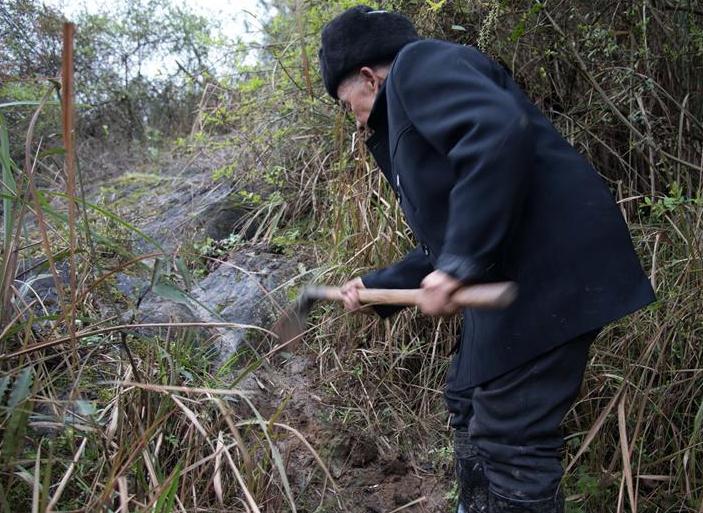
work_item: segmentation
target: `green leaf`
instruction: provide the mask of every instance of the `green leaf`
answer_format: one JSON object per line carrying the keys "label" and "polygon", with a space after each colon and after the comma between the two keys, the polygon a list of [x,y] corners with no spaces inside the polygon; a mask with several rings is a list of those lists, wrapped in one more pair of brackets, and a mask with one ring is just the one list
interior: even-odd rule
{"label": "green leaf", "polygon": [[21,370],[20,375],[16,378],[8,403],[8,411],[11,412],[20,404],[26,400],[30,392],[33,379],[33,367],[26,367]]}
{"label": "green leaf", "polygon": [[172,513],[175,501],[176,493],[178,489],[180,474],[180,464],[179,462],[170,477],[170,482],[168,486],[159,497],[156,502],[154,508],[154,513]]}
{"label": "green leaf", "polygon": [[446,2],[446,0],[439,0],[435,1],[431,0],[426,0],[426,3],[433,12],[437,12],[442,9],[442,8]]}
{"label": "green leaf", "polygon": [[0,378],[0,404],[1,404],[10,381],[10,377],[6,375]]}
{"label": "green leaf", "polygon": [[[40,101],[16,101],[12,102],[0,103],[0,108],[12,107],[19,106],[38,106],[43,103]],[[49,105],[59,105],[59,101],[48,101],[44,104]]]}
{"label": "green leaf", "polygon": [[86,417],[90,417],[96,415],[97,411],[95,406],[92,401],[84,400],[76,400],[76,409],[80,415]]}
{"label": "green leaf", "polygon": [[[13,174],[14,164],[10,157],[9,140],[7,126],[4,117],[0,114],[0,167],[2,168],[3,202],[3,208],[2,213],[3,217],[4,253],[6,256],[11,245],[14,223],[14,217],[13,213],[16,194],[16,183]],[[6,194],[11,197],[5,197]]]}
{"label": "green leaf", "polygon": [[193,279],[192,275],[180,256],[175,258],[175,263],[178,270],[185,283],[187,289],[191,289],[193,283]]}
{"label": "green leaf", "polygon": [[152,287],[152,291],[157,295],[161,297],[175,302],[179,304],[183,304],[187,306],[192,305],[192,302],[190,296],[168,280],[164,279],[158,279]]}
{"label": "green leaf", "polygon": [[49,156],[55,155],[59,155],[62,156],[66,154],[66,152],[65,148],[61,147],[57,147],[53,148],[50,148],[43,151],[39,153],[39,158],[43,158]]}
{"label": "green leaf", "polygon": [[0,461],[5,463],[13,458],[22,446],[29,416],[30,410],[26,408],[18,408],[18,406],[24,403],[29,396],[32,384],[33,374],[33,367],[26,367],[21,370],[19,374],[15,379],[13,388],[8,401],[7,409],[5,413],[7,421],[4,424],[4,430],[2,444],[3,449],[0,453]]}

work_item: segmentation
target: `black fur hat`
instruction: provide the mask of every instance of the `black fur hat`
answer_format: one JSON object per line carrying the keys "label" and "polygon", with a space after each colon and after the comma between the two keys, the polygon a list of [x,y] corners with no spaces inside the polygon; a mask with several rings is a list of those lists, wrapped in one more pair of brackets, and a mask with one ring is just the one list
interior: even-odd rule
{"label": "black fur hat", "polygon": [[345,11],[326,24],[321,33],[321,46],[319,53],[321,72],[326,89],[333,98],[337,99],[337,88],[345,77],[359,67],[369,66],[393,59],[404,45],[420,39],[411,21],[401,14],[379,10],[363,5],[359,5]]}

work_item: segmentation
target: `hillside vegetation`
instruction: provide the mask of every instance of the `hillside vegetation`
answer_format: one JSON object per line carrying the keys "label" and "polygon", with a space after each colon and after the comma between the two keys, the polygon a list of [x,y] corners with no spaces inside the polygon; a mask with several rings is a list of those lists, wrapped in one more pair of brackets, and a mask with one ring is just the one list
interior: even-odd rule
{"label": "hillside vegetation", "polygon": [[[441,392],[458,320],[431,320],[410,309],[387,321],[348,315],[332,304],[315,307],[302,344],[281,349],[267,326],[248,330],[247,343],[219,367],[211,349],[221,330],[242,329],[211,311],[210,327],[181,321],[146,326],[138,315],[147,296],[192,305],[195,285],[229,263],[240,267],[244,252],[265,260],[284,259],[297,274],[276,290],[291,300],[305,282],[339,283],[398,258],[414,244],[398,205],[366,151],[350,117],[325,96],[317,68],[318,36],[324,22],[356,1],[276,0],[262,2],[261,42],[253,49],[218,30],[217,23],[164,0],[124,0],[113,12],[78,17],[76,49],[78,176],[77,215],[69,214],[58,89],[62,14],[32,0],[12,0],[0,6],[0,153],[3,225],[0,327],[0,511],[172,511],[373,511],[344,470],[378,461],[394,461],[438,482],[437,500],[402,494],[394,499],[406,511],[448,511],[457,494],[451,483],[451,444]],[[564,136],[602,173],[627,220],[640,258],[657,291],[657,303],[605,329],[594,344],[581,398],[567,416],[566,487],[568,512],[703,512],[703,7],[691,0],[537,2],[398,0],[377,3],[411,16],[422,35],[475,45],[503,63]],[[224,233],[197,223],[192,230],[169,228],[175,213],[187,218],[197,196],[224,189],[233,216]],[[330,431],[363,438],[371,456],[353,464],[341,459]],[[178,55],[179,65],[169,77],[150,77],[140,64],[159,55]],[[189,197],[178,191],[194,168],[203,179]],[[144,292],[131,296],[119,285],[127,278],[144,281]],[[155,236],[146,220],[160,218],[169,240]],[[297,357],[308,361],[303,372],[294,372]],[[292,382],[304,387],[295,393],[283,393]]]}

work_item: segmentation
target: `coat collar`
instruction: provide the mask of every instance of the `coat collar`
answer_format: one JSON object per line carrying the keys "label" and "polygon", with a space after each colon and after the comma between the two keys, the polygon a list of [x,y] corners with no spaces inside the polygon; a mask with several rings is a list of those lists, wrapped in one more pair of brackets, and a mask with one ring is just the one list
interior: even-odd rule
{"label": "coat collar", "polygon": [[387,106],[386,89],[387,79],[385,79],[376,97],[367,121],[368,128],[372,129],[374,132],[383,131],[385,130],[379,130],[387,127]]}
{"label": "coat collar", "polygon": [[365,142],[368,149],[373,156],[380,169],[390,183],[393,183],[392,176],[390,152],[388,132],[387,106],[385,81],[376,98],[367,122],[368,128],[372,130],[372,134],[367,138]]}

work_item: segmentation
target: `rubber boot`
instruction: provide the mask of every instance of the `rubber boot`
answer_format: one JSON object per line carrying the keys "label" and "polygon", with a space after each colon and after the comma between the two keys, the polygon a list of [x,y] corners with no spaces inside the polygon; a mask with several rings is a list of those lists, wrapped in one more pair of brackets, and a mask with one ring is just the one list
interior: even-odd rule
{"label": "rubber boot", "polygon": [[489,491],[489,507],[488,511],[491,513],[564,513],[565,507],[563,494],[559,491],[555,496],[544,500],[529,501],[510,499],[499,495],[492,491]]}
{"label": "rubber boot", "polygon": [[455,432],[454,445],[457,477],[459,488],[459,503],[456,513],[489,513],[489,484],[484,472],[483,463],[471,441],[467,431],[462,430]]}
{"label": "rubber boot", "polygon": [[489,484],[484,472],[482,461],[477,457],[457,459],[456,463],[457,469],[457,476],[459,484],[459,505],[456,513],[489,513],[489,493],[488,488]]}

